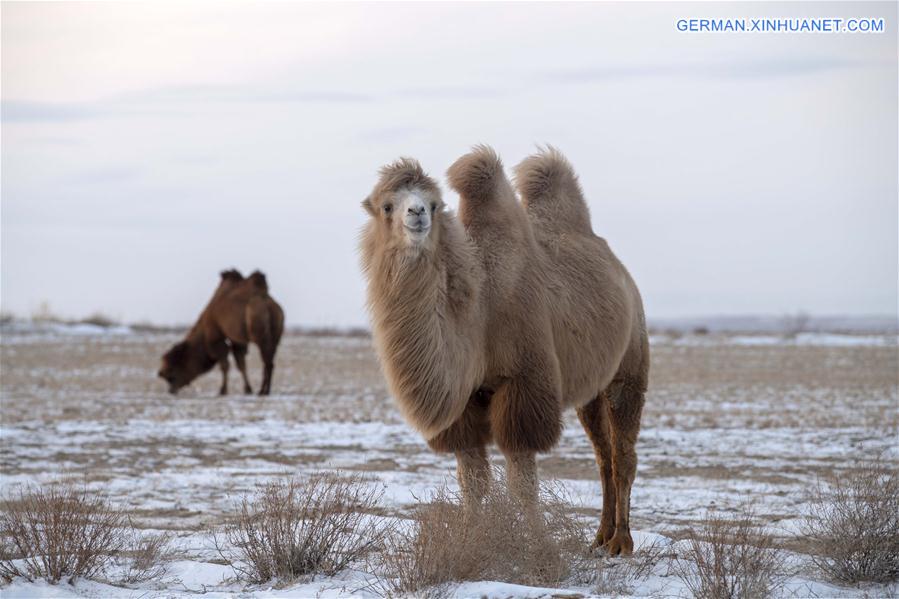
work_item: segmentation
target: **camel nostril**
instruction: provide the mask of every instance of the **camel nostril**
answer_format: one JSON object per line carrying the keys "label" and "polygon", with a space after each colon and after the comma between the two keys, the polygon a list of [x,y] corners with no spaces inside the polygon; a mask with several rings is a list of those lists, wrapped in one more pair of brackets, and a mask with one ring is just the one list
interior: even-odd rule
{"label": "camel nostril", "polygon": [[411,215],[419,216],[425,213],[425,207],[421,206],[416,206],[418,207],[410,207],[407,212]]}

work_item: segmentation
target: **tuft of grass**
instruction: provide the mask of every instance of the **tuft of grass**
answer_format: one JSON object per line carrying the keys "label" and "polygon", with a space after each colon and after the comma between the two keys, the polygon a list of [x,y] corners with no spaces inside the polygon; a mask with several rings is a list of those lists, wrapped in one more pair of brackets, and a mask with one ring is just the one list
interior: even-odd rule
{"label": "tuft of grass", "polygon": [[613,597],[632,594],[636,584],[649,578],[663,559],[671,559],[674,555],[670,549],[668,540],[657,539],[647,545],[639,548],[629,557],[617,557],[601,556],[598,561],[593,584],[593,591],[599,595]]}
{"label": "tuft of grass", "polygon": [[827,577],[838,582],[849,583],[867,582],[886,583],[899,580],[899,478],[894,467],[880,459],[863,463],[859,469],[849,474],[831,477],[829,481],[820,481],[811,492],[808,503],[808,513],[801,530],[811,548],[813,564]]}
{"label": "tuft of grass", "polygon": [[0,547],[0,576],[7,582],[19,577],[32,581],[42,578],[55,585],[62,580],[70,582],[78,578],[103,579],[107,569],[118,556],[132,554],[128,573],[122,582],[149,580],[163,574],[168,538],[141,537],[133,527],[125,512],[113,506],[103,497],[68,483],[59,485],[23,490],[14,498],[3,502],[0,517],[0,532],[2,536]]}
{"label": "tuft of grass", "polygon": [[173,536],[171,532],[166,532],[150,534],[142,534],[134,529],[129,551],[130,560],[126,569],[119,582],[127,584],[139,584],[160,578],[166,574],[173,555],[170,546]]}
{"label": "tuft of grass", "polygon": [[783,567],[784,560],[781,552],[776,548],[773,536],[760,525],[754,523],[752,511],[747,509],[735,516],[708,514],[698,530],[691,530],[687,549],[670,563],[671,572],[683,582],[693,597],[700,599],[753,599],[772,596],[782,587],[788,578],[788,574]]}
{"label": "tuft of grass", "polygon": [[531,585],[558,585],[567,580],[583,579],[587,573],[589,541],[584,524],[570,514],[570,506],[560,488],[544,483],[541,487],[538,505],[533,509],[507,490],[500,471],[496,471],[494,483],[477,510],[465,511],[460,494],[444,486],[437,489],[428,503],[418,506],[407,523],[394,529],[381,556],[380,584],[385,595],[408,594],[437,597],[449,596],[456,584],[463,581],[494,580]]}
{"label": "tuft of grass", "polygon": [[239,514],[212,535],[221,558],[232,567],[239,578],[255,584],[275,580],[289,582],[310,574],[333,575],[365,556],[382,543],[388,528],[370,513],[377,511],[384,490],[372,486],[359,476],[342,475],[332,472],[319,472],[302,481],[294,478],[271,482],[261,487],[254,496],[244,496],[241,500]]}

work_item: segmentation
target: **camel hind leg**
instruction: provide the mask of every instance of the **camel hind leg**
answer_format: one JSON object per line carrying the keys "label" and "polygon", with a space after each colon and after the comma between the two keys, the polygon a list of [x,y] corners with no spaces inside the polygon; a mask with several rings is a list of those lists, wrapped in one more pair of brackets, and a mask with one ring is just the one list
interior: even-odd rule
{"label": "camel hind leg", "polygon": [[259,390],[258,396],[266,396],[270,394],[272,376],[274,368],[274,359],[280,339],[283,321],[276,319],[276,315],[270,311],[268,305],[260,302],[251,302],[248,307],[247,318],[247,323],[251,341],[259,347],[263,365],[263,380]]}
{"label": "camel hind leg", "polygon": [[263,381],[259,391],[259,396],[266,396],[270,394],[271,386],[271,382],[274,366],[274,359],[276,348],[271,342],[265,342],[259,345],[263,363]]}
{"label": "camel hind leg", "polygon": [[608,390],[612,455],[612,477],[615,490],[615,532],[603,547],[612,555],[622,554],[627,555],[633,552],[633,541],[631,536],[629,523],[630,497],[637,465],[636,443],[639,431],[646,385],[632,378],[613,381]]}
{"label": "camel hind leg", "polygon": [[616,487],[613,480],[609,404],[608,397],[603,392],[587,405],[577,409],[579,419],[593,445],[595,457],[599,469],[602,492],[602,507],[600,519],[600,524],[591,548],[595,549],[603,546],[611,540],[615,531],[616,497]]}

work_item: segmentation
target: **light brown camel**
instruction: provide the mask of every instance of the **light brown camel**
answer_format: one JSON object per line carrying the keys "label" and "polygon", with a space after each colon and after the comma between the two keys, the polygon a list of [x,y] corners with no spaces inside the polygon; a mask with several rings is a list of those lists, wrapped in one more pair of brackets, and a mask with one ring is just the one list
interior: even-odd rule
{"label": "light brown camel", "polygon": [[372,216],[363,233],[361,247],[375,342],[390,388],[407,420],[424,435],[432,449],[456,453],[460,483],[467,505],[477,505],[490,481],[486,446],[494,440],[505,455],[511,490],[533,500],[537,492],[536,453],[549,451],[559,440],[562,409],[574,406],[594,447],[603,489],[603,510],[594,545],[615,554],[633,551],[629,525],[630,493],[636,470],[635,446],[648,378],[649,352],[641,299],[633,280],[602,239],[593,234],[587,207],[575,173],[561,154],[552,149],[527,158],[515,169],[520,204],[496,154],[488,147],[478,147],[449,167],[449,183],[460,195],[459,219],[444,209],[438,187],[415,160],[403,159],[383,168],[372,194],[362,203]]}
{"label": "light brown camel", "polygon": [[258,395],[269,395],[275,355],[283,330],[284,314],[279,304],[269,296],[266,275],[256,270],[246,279],[236,269],[221,272],[221,280],[210,301],[184,340],[172,347],[163,357],[158,375],[168,383],[170,393],[174,394],[218,363],[223,377],[220,394],[225,395],[228,391],[229,350],[233,355],[244,380],[244,393],[253,393],[247,376],[245,359],[250,341],[259,347],[264,367],[263,381]]}

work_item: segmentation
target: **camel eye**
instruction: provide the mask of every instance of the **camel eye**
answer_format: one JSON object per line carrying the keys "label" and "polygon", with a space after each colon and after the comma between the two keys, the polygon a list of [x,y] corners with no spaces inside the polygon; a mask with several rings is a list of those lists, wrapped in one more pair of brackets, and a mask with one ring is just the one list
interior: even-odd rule
{"label": "camel eye", "polygon": [[393,208],[392,204],[388,203],[383,206],[384,213],[390,215],[391,213]]}
{"label": "camel eye", "polygon": [[433,214],[436,210],[437,206],[436,202],[432,202],[431,205],[431,211]]}

